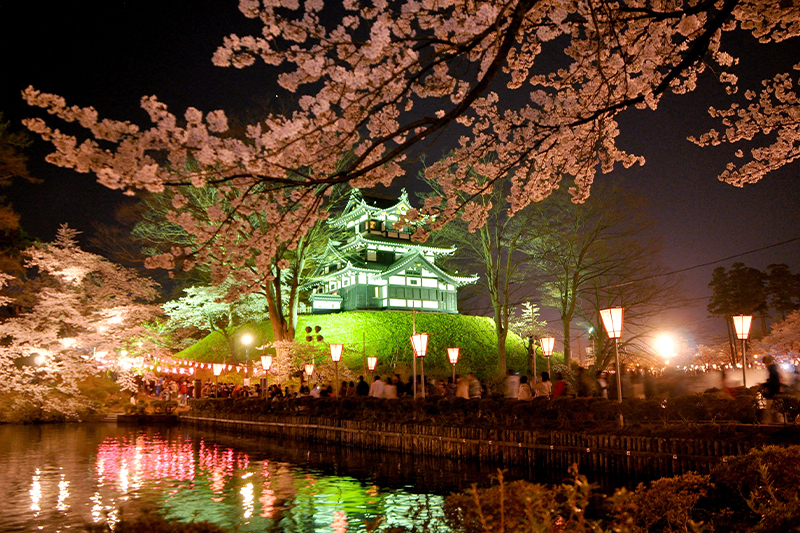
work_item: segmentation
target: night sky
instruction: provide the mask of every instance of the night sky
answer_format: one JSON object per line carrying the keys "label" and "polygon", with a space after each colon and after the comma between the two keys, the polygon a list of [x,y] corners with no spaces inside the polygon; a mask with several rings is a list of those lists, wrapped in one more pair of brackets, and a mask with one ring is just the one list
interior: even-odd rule
{"label": "night sky", "polygon": [[[21,118],[33,115],[23,103],[19,92],[28,85],[64,96],[69,104],[96,107],[102,117],[146,123],[146,114],[138,107],[141,96],[155,94],[179,116],[188,104],[207,112],[221,108],[245,118],[287,102],[287,95],[277,88],[274,77],[260,64],[243,70],[214,68],[210,58],[225,34],[258,31],[260,26],[240,15],[236,1],[158,0],[54,3],[46,5],[22,0],[0,3],[0,45],[4,73],[0,88],[0,109],[16,126]],[[675,270],[706,264],[800,236],[800,188],[797,184],[798,165],[789,166],[754,185],[739,189],[715,180],[735,147],[700,148],[686,141],[687,135],[698,135],[715,125],[704,112],[710,104],[727,107],[723,89],[706,75],[695,94],[667,97],[657,112],[630,110],[621,120],[620,147],[647,158],[647,165],[614,173],[624,184],[650,199],[658,233],[667,245],[662,261]],[[5,192],[22,216],[22,225],[31,235],[50,241],[62,222],[88,233],[94,220],[107,221],[124,197],[97,184],[93,177],[57,168],[42,162],[49,146],[39,140],[30,152],[32,173],[45,181],[37,185],[19,182]],[[720,318],[707,319],[708,280],[715,266],[729,267],[735,260],[763,270],[769,263],[787,263],[794,273],[800,271],[800,240],[684,273],[684,297],[691,300],[691,308],[665,318],[687,344],[718,342],[725,327]],[[747,38],[736,43],[742,62],[739,74],[765,78],[800,61],[800,48],[795,43],[764,47]],[[758,90],[758,85],[746,79],[740,84]],[[546,311],[543,318],[554,321],[558,316]]]}

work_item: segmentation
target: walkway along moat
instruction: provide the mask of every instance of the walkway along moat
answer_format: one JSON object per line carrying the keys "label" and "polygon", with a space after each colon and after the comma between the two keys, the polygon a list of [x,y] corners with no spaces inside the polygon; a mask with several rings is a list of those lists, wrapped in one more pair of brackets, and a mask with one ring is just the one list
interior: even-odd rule
{"label": "walkway along moat", "polygon": [[651,479],[681,474],[690,471],[704,473],[727,456],[744,454],[755,445],[737,441],[631,436],[603,435],[512,429],[437,426],[420,424],[338,420],[315,417],[198,413],[180,416],[180,423],[207,429],[248,434],[407,454],[494,463],[499,467],[519,465],[540,468],[566,473],[571,464],[577,463],[582,473],[594,473],[606,476]]}

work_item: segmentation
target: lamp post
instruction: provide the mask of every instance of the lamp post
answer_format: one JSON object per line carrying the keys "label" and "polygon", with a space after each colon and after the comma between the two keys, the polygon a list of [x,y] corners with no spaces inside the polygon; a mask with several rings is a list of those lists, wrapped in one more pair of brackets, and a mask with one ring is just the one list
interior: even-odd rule
{"label": "lamp post", "polygon": [[460,347],[455,347],[453,348],[447,348],[448,358],[453,368],[453,381],[454,385],[456,376],[455,368],[459,358]]}
{"label": "lamp post", "polygon": [[338,381],[338,364],[341,358],[342,353],[343,349],[343,344],[331,344],[330,347],[331,358],[334,363],[335,367],[334,394],[335,397],[338,397],[339,386]]}
{"label": "lamp post", "polygon": [[[614,339],[616,376],[618,403],[622,403],[622,393],[620,367],[618,349],[618,340],[621,336],[623,324],[624,311],[622,307],[605,309],[600,310],[600,315],[609,338]],[[622,412],[619,412],[619,426],[622,427],[624,423]]]}
{"label": "lamp post", "polygon": [[540,344],[542,349],[543,355],[547,360],[548,366],[548,376],[551,372],[551,366],[550,359],[552,355],[554,347],[555,338],[550,336],[551,337],[544,337],[539,339]]}
{"label": "lamp post", "polygon": [[377,363],[377,357],[373,356],[369,356],[371,357],[367,357],[367,366],[370,373],[370,382],[372,379],[372,375],[376,367]]}
{"label": "lamp post", "polygon": [[304,370],[310,384],[310,379],[314,372],[314,367],[316,366],[312,363],[308,363],[304,365]]}
{"label": "lamp post", "polygon": [[264,381],[262,385],[262,396],[266,397],[268,393],[268,373],[270,369],[273,362],[273,355],[262,355],[261,358],[262,365],[264,372]]}
{"label": "lamp post", "polygon": [[423,361],[427,350],[428,334],[424,333],[412,335],[410,338],[414,352],[414,356],[420,359],[420,370],[422,385],[422,398],[425,399],[425,381]]}
{"label": "lamp post", "polygon": [[748,315],[739,315],[737,316],[732,316],[733,323],[736,331],[737,338],[742,341],[742,363],[743,385],[746,389],[746,362],[745,343],[748,338],[752,319],[752,316]]}
{"label": "lamp post", "polygon": [[224,366],[223,364],[214,363],[212,366],[214,375],[215,377],[215,398],[218,398],[218,377],[220,376]]}
{"label": "lamp post", "polygon": [[245,385],[249,386],[250,365],[249,362],[249,346],[253,343],[254,339],[253,334],[247,332],[242,335],[240,339],[241,343],[245,346],[246,354],[246,373],[248,377],[245,380]]}

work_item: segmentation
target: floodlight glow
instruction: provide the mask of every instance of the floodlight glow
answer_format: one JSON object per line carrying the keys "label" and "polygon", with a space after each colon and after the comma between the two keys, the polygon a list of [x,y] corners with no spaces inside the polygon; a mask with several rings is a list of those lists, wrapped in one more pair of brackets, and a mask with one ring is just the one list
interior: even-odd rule
{"label": "floodlight glow", "polygon": [[661,335],[655,339],[655,348],[659,355],[665,358],[668,358],[675,354],[675,344],[674,340],[670,335],[665,333]]}

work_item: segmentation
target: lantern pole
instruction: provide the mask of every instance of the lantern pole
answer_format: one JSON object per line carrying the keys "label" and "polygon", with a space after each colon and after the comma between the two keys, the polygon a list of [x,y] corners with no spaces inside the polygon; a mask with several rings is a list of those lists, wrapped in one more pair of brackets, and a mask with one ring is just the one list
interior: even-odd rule
{"label": "lantern pole", "polygon": [[752,319],[752,316],[746,315],[739,315],[732,317],[737,336],[742,341],[742,363],[743,385],[747,389],[746,380],[746,350],[745,345],[748,338]]}
{"label": "lantern pole", "polygon": [[335,366],[334,394],[334,397],[339,397],[338,370],[338,364],[341,358],[343,349],[343,344],[330,344],[330,350],[331,356]]}
{"label": "lantern pole", "polygon": [[[618,348],[618,341],[621,336],[623,324],[624,311],[622,307],[613,308],[600,310],[600,314],[605,328],[609,337],[614,339],[616,375],[618,403],[622,404],[622,392],[620,366]],[[622,412],[620,410],[619,417],[619,426],[623,428],[624,421]]]}
{"label": "lantern pole", "polygon": [[[416,350],[414,350],[412,354],[412,366],[413,396],[416,400],[417,395],[416,362]],[[412,336],[416,335],[415,318],[415,302],[412,298]]]}

